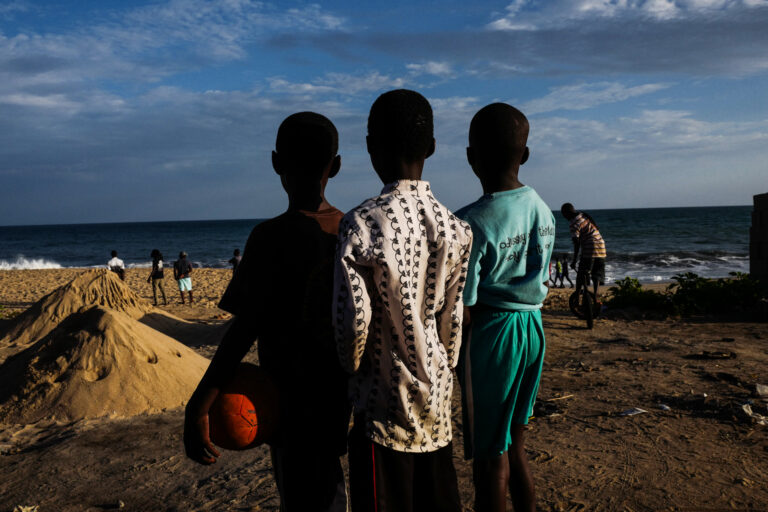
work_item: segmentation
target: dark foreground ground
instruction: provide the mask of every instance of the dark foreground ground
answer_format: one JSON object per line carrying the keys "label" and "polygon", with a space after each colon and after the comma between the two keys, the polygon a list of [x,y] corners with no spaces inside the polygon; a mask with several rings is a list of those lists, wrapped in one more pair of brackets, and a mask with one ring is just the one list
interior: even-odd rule
{"label": "dark foreground ground", "polygon": [[[536,481],[540,510],[551,511],[693,511],[768,510],[768,429],[744,413],[740,405],[751,402],[753,410],[768,415],[767,405],[755,395],[755,383],[768,384],[768,324],[695,320],[651,320],[601,319],[590,332],[565,310],[563,292],[557,291],[546,309],[545,321],[548,349],[536,413],[530,427],[527,447]],[[39,512],[122,510],[151,511],[277,511],[279,506],[267,451],[264,447],[242,452],[226,452],[216,465],[204,468],[184,458],[181,442],[182,411],[174,410],[162,414],[121,419],[99,419],[59,425],[0,426],[0,512],[12,511],[18,505],[39,506]],[[171,312],[195,321],[206,344],[196,344],[193,330],[179,336],[208,358],[216,350],[210,334],[224,323],[218,311],[212,307],[182,308],[170,305]],[[465,510],[472,510],[473,494],[470,465],[461,458],[460,410],[455,399],[455,458]],[[637,415],[621,415],[632,407],[648,411]]]}

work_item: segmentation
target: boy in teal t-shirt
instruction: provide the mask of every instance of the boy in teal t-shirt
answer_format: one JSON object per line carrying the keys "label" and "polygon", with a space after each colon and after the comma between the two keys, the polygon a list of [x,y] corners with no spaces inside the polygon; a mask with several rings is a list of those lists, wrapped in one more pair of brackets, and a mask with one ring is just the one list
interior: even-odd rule
{"label": "boy in teal t-shirt", "polygon": [[529,157],[527,142],[529,125],[524,115],[513,107],[499,102],[483,107],[471,120],[467,160],[483,185],[484,196],[455,213],[470,224],[474,238],[464,294],[465,320],[472,332],[463,349],[462,393],[465,417],[465,450],[467,458],[474,457],[475,511],[505,511],[508,485],[516,511],[535,511],[535,493],[523,443],[523,434],[533,409],[542,369],[545,345],[540,309],[547,292],[549,264],[554,244],[555,222],[552,212],[533,189],[518,182],[518,169]]}

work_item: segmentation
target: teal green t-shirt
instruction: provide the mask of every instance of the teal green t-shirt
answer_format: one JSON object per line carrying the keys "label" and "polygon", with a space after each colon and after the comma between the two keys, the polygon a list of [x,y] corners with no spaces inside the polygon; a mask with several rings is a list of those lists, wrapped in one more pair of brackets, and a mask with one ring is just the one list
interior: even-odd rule
{"label": "teal green t-shirt", "polygon": [[456,215],[470,224],[473,232],[473,241],[464,295],[464,305],[471,306],[479,303],[501,309],[520,311],[540,309],[548,289],[544,283],[549,279],[549,265],[555,238],[555,220],[552,211],[532,188],[524,186],[518,189],[486,194],[476,201],[458,210]]}

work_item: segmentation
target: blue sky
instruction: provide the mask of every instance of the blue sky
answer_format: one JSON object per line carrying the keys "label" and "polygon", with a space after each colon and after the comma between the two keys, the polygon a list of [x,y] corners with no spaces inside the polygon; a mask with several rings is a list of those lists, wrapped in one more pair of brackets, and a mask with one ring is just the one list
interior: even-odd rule
{"label": "blue sky", "polygon": [[369,106],[379,93],[399,86],[419,90],[431,101],[435,114],[437,152],[427,163],[424,174],[445,204],[457,209],[482,193],[464,158],[469,120],[478,109],[493,101],[506,101],[525,111],[531,122],[531,161],[521,168],[521,181],[534,187],[553,209],[568,200],[581,209],[751,204],[751,195],[768,191],[768,0],[575,0],[332,2],[258,2],[246,0],[70,1],[0,1],[0,225],[24,224],[272,217],[285,209],[285,198],[269,161],[277,127],[283,118],[296,111],[313,110],[327,115],[339,129],[343,171],[329,184],[328,199],[345,210],[381,189],[364,149],[365,127]]}

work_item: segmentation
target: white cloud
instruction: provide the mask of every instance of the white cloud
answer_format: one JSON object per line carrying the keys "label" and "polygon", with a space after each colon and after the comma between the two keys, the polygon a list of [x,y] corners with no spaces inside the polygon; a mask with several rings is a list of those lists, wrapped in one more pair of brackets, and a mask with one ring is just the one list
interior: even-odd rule
{"label": "white cloud", "polygon": [[451,77],[455,74],[450,64],[446,62],[428,61],[424,63],[412,63],[406,64],[406,68],[414,75],[423,75],[421,74],[433,75],[441,77]]}
{"label": "white cloud", "polygon": [[26,12],[32,9],[32,6],[28,2],[19,0],[7,2],[0,4],[0,16],[9,16],[15,13],[20,12]]}
{"label": "white cloud", "polygon": [[270,4],[251,0],[171,0],[164,3],[117,11],[104,10],[88,25],[66,32],[37,33],[24,31],[11,37],[0,36],[0,72],[12,74],[3,81],[26,80],[49,71],[75,70],[80,80],[95,79],[127,79],[133,81],[154,81],[179,71],[194,70],[206,65],[245,58],[248,53],[248,46],[258,39],[285,32],[295,34],[342,30],[346,19],[324,11],[316,4],[285,10],[278,9]]}
{"label": "white cloud", "polygon": [[585,110],[603,104],[623,101],[630,98],[652,93],[669,87],[669,84],[659,83],[646,84],[637,86],[629,86],[616,82],[598,82],[592,83],[564,86],[553,88],[547,96],[523,103],[520,107],[526,114],[536,114],[558,110]]}
{"label": "white cloud", "polygon": [[681,157],[685,155],[704,156],[721,155],[726,148],[730,153],[741,149],[753,154],[758,147],[768,147],[768,119],[757,121],[707,121],[699,119],[691,112],[676,110],[644,110],[636,116],[604,121],[567,119],[562,117],[539,118],[532,122],[530,145],[551,156],[558,155],[564,160],[583,154],[593,155],[598,161],[636,159],[649,162],[659,159],[659,153]]}
{"label": "white cloud", "polygon": [[382,74],[377,71],[372,71],[365,74],[329,73],[310,82],[291,82],[281,77],[273,77],[269,79],[270,89],[276,92],[298,94],[326,94],[353,95],[361,93],[378,91],[383,89],[402,88],[407,84],[407,79],[400,77],[393,77]]}
{"label": "white cloud", "polygon": [[627,19],[661,21],[711,15],[719,11],[736,11],[768,6],[768,0],[554,0],[546,2],[536,2],[529,0],[517,0],[507,6],[505,14],[487,24],[486,29],[503,31],[530,30],[558,27],[589,19]]}
{"label": "white cloud", "polygon": [[49,95],[45,96],[21,93],[9,94],[0,96],[0,104],[4,104],[40,108],[71,109],[77,105],[65,97],[64,95],[58,94]]}

